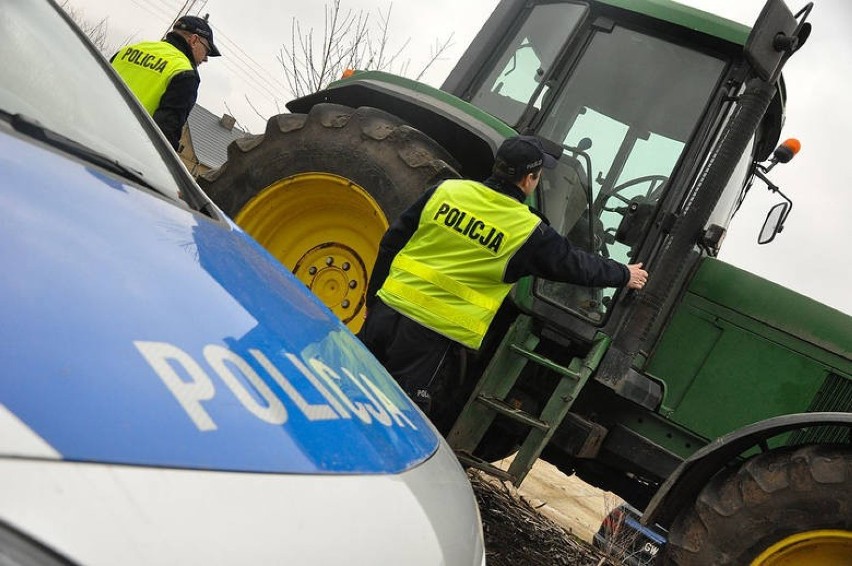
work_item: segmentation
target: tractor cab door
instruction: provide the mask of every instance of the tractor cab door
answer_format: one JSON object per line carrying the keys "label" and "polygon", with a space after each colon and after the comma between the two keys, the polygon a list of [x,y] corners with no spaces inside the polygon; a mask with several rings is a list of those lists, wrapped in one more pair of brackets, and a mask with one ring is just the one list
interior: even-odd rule
{"label": "tractor cab door", "polygon": [[[715,46],[700,49],[687,45],[687,38],[672,36],[672,29],[595,3],[567,2],[526,4],[508,37],[495,52],[464,96],[475,105],[513,125],[519,131],[535,133],[563,147],[558,167],[546,171],[534,203],[545,213],[554,228],[582,248],[625,263],[649,262],[655,245],[647,237],[663,203],[675,213],[696,170],[700,144],[706,149],[709,128],[718,126],[718,108],[712,106],[730,70],[730,54]],[[592,289],[541,280],[515,296],[534,310],[546,309],[546,318],[588,330],[604,324],[614,302],[614,289]]]}

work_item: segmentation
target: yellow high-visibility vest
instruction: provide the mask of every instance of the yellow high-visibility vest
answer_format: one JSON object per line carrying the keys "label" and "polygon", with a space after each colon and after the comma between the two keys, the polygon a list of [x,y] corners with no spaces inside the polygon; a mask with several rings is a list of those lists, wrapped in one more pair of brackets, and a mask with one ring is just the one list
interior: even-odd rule
{"label": "yellow high-visibility vest", "polygon": [[392,262],[388,277],[377,294],[386,304],[419,323],[472,349],[478,349],[489,326],[502,302],[513,286],[502,281],[508,262],[528,238],[541,220],[522,203],[476,182],[467,180],[450,180],[442,183],[425,205],[416,231]]}
{"label": "yellow high-visibility vest", "polygon": [[112,61],[112,65],[151,116],[158,108],[160,100],[171,80],[178,73],[193,70],[192,64],[185,54],[176,47],[164,41],[158,42],[144,42],[122,48],[115,56]]}

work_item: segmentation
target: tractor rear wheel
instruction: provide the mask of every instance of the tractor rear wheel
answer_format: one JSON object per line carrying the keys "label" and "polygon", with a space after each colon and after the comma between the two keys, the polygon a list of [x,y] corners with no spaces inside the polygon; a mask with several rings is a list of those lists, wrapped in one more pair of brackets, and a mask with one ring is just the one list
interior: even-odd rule
{"label": "tractor rear wheel", "polygon": [[269,120],[264,134],[236,140],[228,147],[228,160],[223,166],[200,177],[198,182],[215,203],[314,292],[355,333],[363,323],[365,293],[382,235],[393,220],[429,186],[447,178],[458,177],[451,156],[429,137],[382,110],[366,107],[354,108],[333,104],[317,104],[306,114],[281,114]]}
{"label": "tractor rear wheel", "polygon": [[681,514],[672,525],[666,547],[664,563],[697,565],[722,564],[751,565],[804,564],[819,566],[849,564],[852,557],[852,454],[848,447],[810,445],[779,450],[755,456],[733,471],[719,474],[704,488],[693,506]]}

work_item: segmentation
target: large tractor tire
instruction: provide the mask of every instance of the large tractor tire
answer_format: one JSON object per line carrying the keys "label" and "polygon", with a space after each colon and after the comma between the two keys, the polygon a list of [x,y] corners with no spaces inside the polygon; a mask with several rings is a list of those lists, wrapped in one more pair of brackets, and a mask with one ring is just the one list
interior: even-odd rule
{"label": "large tractor tire", "polygon": [[306,114],[281,114],[269,120],[264,134],[236,140],[229,145],[227,163],[199,178],[200,185],[219,207],[307,285],[355,333],[363,323],[365,293],[381,237],[391,222],[429,186],[447,178],[458,177],[452,157],[429,137],[382,110],[365,107],[356,109],[334,104],[317,104]]}
{"label": "large tractor tire", "polygon": [[753,457],[733,471],[719,474],[703,489],[694,505],[681,514],[672,525],[665,553],[664,564],[699,565],[756,565],[805,564],[812,566],[852,564],[852,451],[847,447],[811,445],[774,451]]}

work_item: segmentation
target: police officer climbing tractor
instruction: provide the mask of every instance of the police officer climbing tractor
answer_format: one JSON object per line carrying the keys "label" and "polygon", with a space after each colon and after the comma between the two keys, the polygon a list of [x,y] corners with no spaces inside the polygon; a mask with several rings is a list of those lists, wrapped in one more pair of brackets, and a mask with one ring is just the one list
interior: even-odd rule
{"label": "police officer climbing tractor", "polygon": [[463,179],[447,180],[428,190],[392,224],[382,240],[367,295],[368,314],[359,337],[414,401],[433,419],[443,396],[436,396],[461,351],[478,350],[503,300],[515,282],[526,275],[587,286],[643,288],[648,276],[641,264],[625,265],[577,248],[553,229],[541,213],[525,205],[523,201],[535,191],[544,168],[554,168],[557,160],[546,152],[541,140],[534,136],[515,136],[504,141],[497,151],[491,176],[482,183]]}
{"label": "police officer climbing tractor", "polygon": [[218,57],[220,53],[213,41],[213,33],[206,17],[181,16],[163,41],[143,42],[124,47],[111,58],[111,64],[153,119],[174,149],[178,150],[183,127],[196,100],[200,81],[198,67],[210,57]]}

